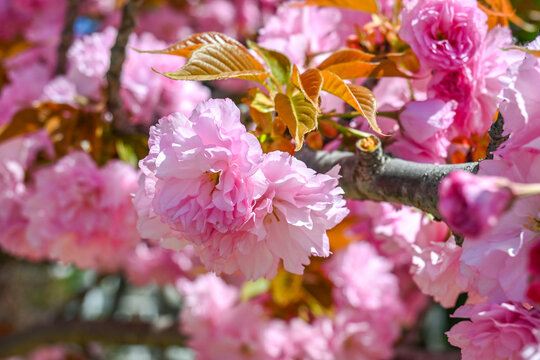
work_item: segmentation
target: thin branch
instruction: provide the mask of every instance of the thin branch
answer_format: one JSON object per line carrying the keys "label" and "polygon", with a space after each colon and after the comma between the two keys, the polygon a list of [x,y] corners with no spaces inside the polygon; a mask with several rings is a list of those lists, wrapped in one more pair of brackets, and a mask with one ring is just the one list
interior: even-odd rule
{"label": "thin branch", "polygon": [[487,151],[486,159],[493,159],[493,152],[497,150],[502,143],[506,141],[509,137],[509,135],[503,136],[504,126],[504,119],[499,111],[496,121],[493,122],[488,132],[490,138],[488,146]]}
{"label": "thin branch", "polygon": [[55,70],[55,74],[58,75],[65,73],[67,65],[67,53],[70,46],[73,41],[74,33],[74,25],[77,17],[78,9],[79,4],[81,0],[69,0],[67,5],[65,17],[65,21],[61,36],[61,40],[57,50],[57,65]]}
{"label": "thin branch", "polygon": [[358,141],[356,154],[339,151],[328,152],[324,151],[314,151],[306,147],[297,153],[296,157],[303,161],[311,168],[319,172],[326,172],[337,164],[341,164],[341,173],[340,185],[344,189],[346,198],[357,200],[365,200],[384,201],[412,206],[432,214],[437,219],[442,218],[437,208],[438,200],[438,188],[440,181],[452,171],[459,169],[475,173],[479,163],[470,163],[443,165],[419,163],[393,158],[383,153],[379,139],[372,137]]}
{"label": "thin branch", "polygon": [[75,343],[84,345],[90,342],[98,342],[104,344],[148,345],[157,347],[178,346],[186,346],[186,337],[178,333],[178,324],[174,325],[165,329],[156,329],[149,324],[137,322],[105,321],[91,321],[87,322],[75,321],[53,323],[35,326],[12,335],[0,338],[0,358],[24,354],[40,346],[58,343]]}
{"label": "thin branch", "polygon": [[123,109],[123,104],[120,93],[122,68],[126,57],[125,52],[129,37],[136,25],[136,16],[138,8],[142,5],[142,0],[128,0],[123,8],[122,14],[122,18],[114,46],[111,50],[111,56],[110,67],[106,75],[107,81],[107,107],[112,117],[113,125],[115,129],[123,133],[132,133],[132,128]]}

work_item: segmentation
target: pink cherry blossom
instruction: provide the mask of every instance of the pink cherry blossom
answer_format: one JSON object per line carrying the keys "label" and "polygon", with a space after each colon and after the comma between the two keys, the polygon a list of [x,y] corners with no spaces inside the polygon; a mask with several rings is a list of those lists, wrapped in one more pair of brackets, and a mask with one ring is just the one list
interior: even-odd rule
{"label": "pink cherry blossom", "polygon": [[[521,301],[526,301],[528,253],[533,246],[540,241],[537,218],[540,220],[539,195],[516,200],[509,211],[504,214],[493,228],[484,235],[474,239],[465,237],[461,259],[461,272],[468,277],[472,288],[476,290],[481,297],[487,297],[488,302]],[[526,150],[512,152],[503,160],[485,160],[480,163],[479,174],[491,176],[504,176],[512,181],[521,183],[540,182],[540,174],[536,170],[540,165],[540,155]]]}
{"label": "pink cherry blossom", "polygon": [[323,266],[323,270],[334,285],[333,292],[334,301],[338,306],[354,308],[358,310],[376,311],[382,309],[386,312],[399,312],[402,306],[399,300],[399,290],[397,278],[392,273],[393,264],[387,259],[378,255],[373,247],[367,242],[352,243],[332,256]]}
{"label": "pink cherry blossom", "polygon": [[86,152],[74,152],[59,160],[55,165],[38,170],[34,175],[35,185],[24,205],[23,213],[28,219],[27,236],[30,243],[38,247],[44,246],[49,249],[50,258],[77,265],[82,268],[93,268],[105,271],[114,271],[122,265],[124,258],[140,241],[136,228],[136,215],[129,195],[137,189],[137,172],[129,165],[113,159],[100,170]]}
{"label": "pink cherry blossom", "polygon": [[131,283],[139,286],[143,286],[151,283],[155,283],[161,285],[173,283],[179,278],[184,277],[189,277],[198,262],[194,260],[194,249],[188,246],[180,251],[174,251],[163,248],[159,246],[151,246],[141,243],[134,250],[131,254],[127,256],[125,267],[126,276]]}
{"label": "pink cherry blossom", "polygon": [[402,132],[402,136],[398,136],[395,143],[388,147],[388,151],[401,158],[408,160],[429,163],[445,163],[448,154],[447,149],[450,144],[448,137],[447,131],[453,122],[457,104],[454,100],[446,103],[438,99],[431,99],[420,102],[409,102],[403,111],[400,115],[400,123]]}
{"label": "pink cherry blossom", "polygon": [[26,229],[28,222],[22,211],[23,205],[29,195],[25,180],[25,171],[31,166],[39,152],[43,151],[50,157],[54,152],[51,141],[44,130],[31,134],[11,139],[0,144],[0,188],[0,201],[2,205],[0,209],[0,246],[2,250],[14,255],[36,261],[44,259],[47,254],[47,248],[33,245],[27,240]]}
{"label": "pink cherry blossom", "polygon": [[220,358],[229,360],[242,359],[278,359],[271,354],[276,352],[274,348],[269,354],[266,350],[271,348],[265,345],[266,325],[268,321],[261,305],[251,301],[245,302],[239,301],[239,289],[225,283],[213,274],[205,274],[200,276],[193,282],[183,280],[178,283],[179,292],[184,296],[185,304],[180,314],[181,332],[189,335],[189,347],[195,350],[198,359],[208,360]]}
{"label": "pink cherry blossom", "polygon": [[[199,83],[192,82],[176,81],[155,74],[151,67],[164,71],[175,71],[183,65],[184,60],[179,58],[166,55],[160,55],[139,53],[132,49],[128,49],[122,72],[120,93],[131,122],[135,124],[149,125],[153,123],[157,116],[161,116],[178,111],[188,116],[198,103],[208,98],[210,94],[209,90]],[[114,43],[117,31],[110,27],[101,32],[88,35],[75,41],[68,52],[69,65],[66,80],[75,86],[77,93],[94,101],[100,101],[102,97],[102,90],[106,84],[105,76],[110,64],[110,50]],[[146,50],[166,49],[166,44],[158,40],[152,35],[148,33],[137,35],[133,34],[129,40],[129,47]],[[58,96],[59,79],[48,86],[45,93],[51,96]],[[61,92],[65,95],[68,90],[65,81]],[[72,90],[68,89],[70,100]]]}
{"label": "pink cherry blossom", "polygon": [[438,207],[443,218],[452,229],[465,236],[476,237],[483,235],[496,225],[500,217],[509,207],[514,197],[512,191],[508,188],[509,182],[503,178],[495,177],[476,176],[464,171],[454,171],[441,182],[439,189],[440,200]]}
{"label": "pink cherry blossom", "polygon": [[540,354],[540,315],[537,309],[527,310],[517,303],[503,303],[501,304],[490,304],[466,305],[456,310],[452,317],[470,318],[470,321],[463,321],[454,326],[446,333],[451,344],[460,348],[463,360],[492,360],[515,359],[534,359]]}
{"label": "pink cherry blossom", "polygon": [[459,68],[471,61],[485,37],[487,30],[487,16],[477,6],[476,0],[428,0],[415,2],[416,4],[405,7],[401,14],[402,24],[399,33],[400,37],[411,46],[412,51],[418,56],[421,63],[433,68],[450,70]]}
{"label": "pink cherry blossom", "polygon": [[318,174],[287,154],[276,152],[264,155],[256,138],[247,132],[239,120],[239,109],[229,100],[210,100],[199,105],[189,120],[178,113],[162,119],[151,129],[150,154],[139,163],[144,175],[135,201],[139,212],[139,229],[154,240],[162,240],[164,245],[179,249],[187,243],[193,244],[204,265],[211,271],[230,273],[240,270],[247,278],[274,277],[281,258],[287,271],[303,273],[303,265],[309,264],[309,255],[327,256],[329,252],[326,231],[340,222],[347,213],[341,190],[337,185],[337,168],[329,174]]}
{"label": "pink cherry blossom", "polygon": [[508,72],[507,86],[501,93],[501,100],[500,111],[504,118],[505,130],[504,134],[511,137],[498,149],[497,154],[503,156],[508,153],[523,148],[530,149],[534,151],[540,151],[540,143],[539,139],[540,131],[540,127],[535,119],[540,116],[540,101],[535,95],[536,84],[540,81],[540,62],[537,57],[530,55],[526,55],[524,60],[511,67]]}
{"label": "pink cherry blossom", "polygon": [[307,57],[335,50],[346,45],[347,36],[355,34],[355,25],[362,26],[370,20],[369,14],[361,12],[328,7],[294,7],[282,5],[277,11],[275,15],[269,19],[261,30],[258,42],[262,46],[282,52],[288,56],[292,62],[301,68],[307,65]]}
{"label": "pink cherry blossom", "polygon": [[460,136],[469,136],[473,134],[481,135],[487,132],[496,114],[498,102],[497,96],[504,86],[503,76],[514,63],[520,60],[522,56],[516,51],[504,49],[512,45],[512,37],[509,29],[497,27],[489,32],[472,60],[460,68],[454,69],[440,69],[435,71],[429,83],[428,90],[429,97],[441,99],[446,102],[453,100],[457,102],[453,124],[448,130],[449,138]]}
{"label": "pink cherry blossom", "polygon": [[461,247],[457,246],[454,239],[452,238],[444,242],[433,242],[428,246],[423,248],[416,245],[413,246],[416,252],[413,256],[411,271],[415,282],[424,294],[429,294],[443,306],[449,308],[454,306],[460,293],[465,291],[468,285],[467,278],[461,274],[459,260],[462,252]]}

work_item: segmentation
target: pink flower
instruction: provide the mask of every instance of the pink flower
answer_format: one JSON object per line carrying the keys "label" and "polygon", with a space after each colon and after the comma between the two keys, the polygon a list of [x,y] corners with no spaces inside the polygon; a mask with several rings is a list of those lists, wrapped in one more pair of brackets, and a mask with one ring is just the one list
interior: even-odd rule
{"label": "pink flower", "polygon": [[[540,218],[540,210],[538,206],[540,195],[517,199],[510,210],[503,214],[495,226],[489,231],[480,237],[472,239],[466,237],[463,244],[463,252],[460,260],[462,273],[469,278],[471,288],[476,290],[481,297],[487,297],[488,302],[518,301],[522,302],[526,301],[526,294],[528,280],[527,261],[529,250],[540,241],[538,222]],[[504,176],[512,181],[522,183],[540,182],[540,173],[534,170],[540,166],[540,154],[535,154],[529,151],[522,150],[509,153],[504,160],[485,160],[480,163],[479,174],[491,176]]]}
{"label": "pink flower", "polygon": [[487,32],[487,17],[477,6],[476,0],[428,0],[426,1],[419,1],[413,6],[406,7],[402,12],[402,23],[399,34],[402,39],[409,44],[421,62],[433,68],[449,70],[458,69],[471,60],[484,39]]}
{"label": "pink flower", "polygon": [[[184,60],[173,56],[138,53],[132,49],[128,49],[122,72],[120,93],[131,122],[135,124],[149,125],[153,123],[157,116],[161,116],[178,111],[188,116],[198,103],[207,99],[210,94],[209,90],[199,83],[186,81],[175,81],[162,76],[157,76],[152,67],[156,68],[162,71],[175,71],[183,65]],[[105,86],[105,76],[110,64],[110,49],[114,43],[117,31],[113,28],[109,27],[102,32],[89,35],[75,41],[68,52],[69,65],[66,77],[75,87],[78,94],[99,102],[102,98],[102,90]],[[151,50],[166,48],[166,44],[158,40],[152,35],[148,33],[137,35],[133,34],[130,38],[128,45],[136,49]],[[49,97],[58,94],[51,87],[57,88],[58,84],[48,86]]]}
{"label": "pink flower", "polygon": [[[239,296],[238,289],[226,284],[219,278],[212,274],[205,274],[198,277],[194,282],[180,281],[177,286],[184,298],[185,304],[180,314],[181,332],[189,336],[189,347],[196,351],[197,359],[205,360],[218,359],[230,360],[243,359],[278,359],[272,355],[277,352],[267,345],[268,339],[265,330],[268,320],[265,315],[262,306],[254,302],[239,302]],[[275,351],[266,352],[270,349]]]}
{"label": "pink flower", "polygon": [[34,176],[35,186],[24,206],[23,214],[28,218],[27,236],[30,243],[36,246],[44,246],[48,248],[50,258],[77,265],[82,268],[93,268],[105,271],[114,271],[122,265],[125,257],[140,241],[136,228],[136,215],[129,195],[137,189],[137,173],[130,165],[112,159],[105,167],[99,169],[87,153],[75,151],[59,160],[55,165],[37,171]]}
{"label": "pink flower", "polygon": [[439,189],[440,200],[438,205],[440,213],[445,221],[452,229],[465,236],[478,237],[484,234],[496,225],[500,217],[509,207],[514,197],[508,186],[508,181],[503,178],[476,176],[464,171],[454,171],[441,182]]}
{"label": "pink flower", "polygon": [[354,308],[358,311],[377,311],[382,309],[386,312],[399,313],[402,305],[399,300],[399,290],[397,278],[392,272],[393,264],[387,259],[378,255],[373,247],[368,242],[356,242],[351,244],[331,257],[323,266],[323,270],[334,285],[333,292],[334,302],[340,307]]}
{"label": "pink flower", "polygon": [[303,265],[309,264],[309,255],[324,256],[329,256],[329,245],[326,231],[340,223],[348,213],[345,200],[342,198],[343,190],[338,186],[339,168],[335,167],[326,174],[317,174],[302,162],[284,152],[276,151],[265,155],[261,166],[261,170],[268,184],[266,192],[259,201],[257,207],[266,209],[263,222],[266,233],[266,244],[274,256],[283,259],[283,266],[288,271],[299,274],[303,273]]}
{"label": "pink flower", "polygon": [[520,304],[508,303],[492,304],[466,305],[456,310],[452,317],[470,318],[470,321],[463,321],[454,326],[446,333],[451,344],[460,348],[463,360],[480,360],[529,359],[536,358],[540,353],[540,315],[536,309],[526,310]]}
{"label": "pink flower", "polygon": [[16,256],[36,261],[45,258],[47,253],[47,248],[31,245],[26,236],[27,219],[22,212],[23,205],[28,197],[28,191],[25,181],[25,172],[33,163],[38,153],[43,150],[48,156],[52,156],[54,150],[46,131],[39,131],[34,133],[8,140],[0,144],[0,201],[1,205],[0,210],[0,247],[5,251]]}
{"label": "pink flower", "polygon": [[340,222],[347,213],[341,190],[337,185],[336,170],[328,175],[316,173],[286,153],[275,152],[263,156],[260,144],[254,136],[248,133],[240,122],[239,109],[229,100],[211,100],[199,105],[189,120],[178,113],[162,119],[158,125],[152,128],[149,142],[150,154],[139,163],[144,175],[135,201],[139,212],[139,229],[154,240],[162,240],[167,247],[180,248],[187,243],[193,244],[207,269],[219,272],[232,273],[239,270],[248,278],[268,277],[275,276],[281,258],[287,271],[303,273],[303,265],[309,263],[309,255],[328,256],[328,239],[325,231]]}
{"label": "pink flower", "polygon": [[442,306],[449,308],[454,306],[460,293],[466,291],[468,283],[467,278],[461,274],[459,261],[462,251],[461,247],[457,246],[454,239],[452,238],[444,242],[434,242],[424,248],[414,245],[416,253],[413,257],[411,271],[414,280],[423,293],[433,296],[436,301],[440,302]]}
{"label": "pink flower", "polygon": [[362,26],[372,18],[366,13],[327,7],[293,7],[284,5],[279,7],[275,15],[269,19],[261,30],[258,42],[262,46],[282,52],[288,56],[292,62],[301,68],[308,65],[306,62],[308,57],[323,52],[327,52],[335,50],[346,45],[347,37],[355,32],[355,25]]}
{"label": "pink flower", "polygon": [[[43,89],[49,80],[51,75],[47,66],[37,62],[8,72],[9,83],[3,87],[0,96],[0,107],[2,110],[0,113],[0,125],[4,125],[9,123],[17,112],[22,109],[31,106],[33,101],[38,100]],[[27,86],[30,82],[33,86]]]}
{"label": "pink flower", "polygon": [[497,27],[489,32],[473,59],[461,68],[448,70],[440,69],[435,72],[429,83],[428,96],[437,98],[447,102],[453,100],[457,102],[455,113],[454,122],[448,130],[449,138],[460,136],[482,135],[486,133],[494,119],[498,105],[497,96],[504,86],[503,76],[511,65],[520,59],[520,55],[515,51],[503,49],[512,45],[512,37],[509,29]]}
{"label": "pink flower", "polygon": [[453,123],[455,113],[454,110],[457,104],[454,100],[446,103],[438,99],[431,99],[420,102],[409,102],[403,111],[400,115],[400,122],[402,134],[388,149],[393,154],[407,160],[431,163],[446,163],[447,149],[450,144],[448,137],[447,130]]}
{"label": "pink flower", "polygon": [[540,115],[540,101],[535,94],[536,85],[540,80],[540,61],[533,55],[526,55],[524,60],[511,67],[508,73],[508,82],[507,86],[500,95],[502,99],[500,109],[504,119],[505,135],[510,135],[510,138],[498,149],[497,154],[504,155],[516,150],[523,149],[530,149],[534,151],[540,151],[540,127],[537,120]]}
{"label": "pink flower", "polygon": [[152,283],[156,283],[162,285],[175,282],[179,278],[189,276],[197,263],[194,259],[194,249],[188,246],[180,251],[175,251],[164,249],[158,246],[150,246],[141,242],[127,258],[125,266],[126,275],[131,283],[139,286],[143,286]]}

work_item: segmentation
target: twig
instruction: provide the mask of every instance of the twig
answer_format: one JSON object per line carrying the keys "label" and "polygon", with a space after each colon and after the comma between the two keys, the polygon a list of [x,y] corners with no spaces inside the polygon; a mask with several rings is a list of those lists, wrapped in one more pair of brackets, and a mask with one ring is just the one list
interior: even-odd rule
{"label": "twig", "polygon": [[107,107],[112,117],[113,125],[114,129],[124,133],[131,133],[133,130],[123,110],[123,104],[120,93],[122,68],[126,57],[125,50],[130,36],[136,25],[136,14],[138,9],[142,3],[142,0],[128,0],[123,8],[122,14],[122,18],[114,46],[111,50],[111,56],[110,67],[106,75],[107,81]]}
{"label": "twig", "polygon": [[509,137],[509,135],[503,136],[504,126],[504,119],[499,111],[496,121],[495,120],[492,124],[488,132],[490,138],[488,146],[487,151],[486,159],[493,159],[493,152],[497,150],[502,143],[506,141]]}
{"label": "twig", "polygon": [[23,354],[43,345],[58,343],[69,343],[86,344],[90,342],[96,342],[110,344],[139,344],[159,347],[176,346],[184,346],[187,338],[178,333],[178,324],[174,325],[165,329],[156,329],[149,324],[137,322],[107,321],[91,321],[87,322],[75,321],[44,324],[32,327],[12,335],[0,338],[0,358]]}
{"label": "twig", "polygon": [[81,0],[69,0],[67,6],[65,17],[65,21],[61,36],[61,40],[57,50],[57,65],[55,70],[55,74],[58,75],[65,73],[67,65],[67,53],[71,44],[73,40],[74,34],[74,25],[77,17],[78,9],[79,4]]}
{"label": "twig", "polygon": [[[296,153],[296,157],[303,161],[310,167],[319,172],[326,172],[337,164],[341,164],[341,173],[340,185],[344,189],[346,198],[357,200],[368,200],[392,202],[415,207],[432,214],[435,218],[440,219],[440,214],[437,208],[438,200],[438,188],[440,181],[452,171],[459,169],[475,173],[478,163],[470,163],[443,165],[416,163],[391,157],[383,153],[380,142],[376,137],[359,140],[357,144],[357,153],[337,151],[329,152],[312,150],[307,147]],[[365,146],[365,141],[371,139],[373,145]]]}

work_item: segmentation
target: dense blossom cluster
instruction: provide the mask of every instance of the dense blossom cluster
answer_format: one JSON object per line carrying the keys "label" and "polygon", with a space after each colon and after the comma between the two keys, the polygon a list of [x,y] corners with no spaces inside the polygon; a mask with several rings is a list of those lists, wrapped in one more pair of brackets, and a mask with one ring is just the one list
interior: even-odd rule
{"label": "dense blossom cluster", "polygon": [[150,132],[150,153],[140,164],[144,176],[136,200],[139,213],[139,227],[142,233],[155,240],[162,240],[165,246],[180,249],[187,243],[193,244],[207,269],[219,272],[232,273],[239,270],[249,278],[274,277],[281,259],[286,270],[301,274],[311,255],[329,256],[329,245],[326,230],[338,224],[347,214],[341,188],[337,188],[337,169],[328,175],[318,174],[286,153],[273,152],[263,156],[259,142],[240,122],[239,109],[229,100],[210,100],[199,105],[189,119],[177,113],[162,119]]}
{"label": "dense blossom cluster", "polygon": [[[137,15],[138,24],[129,38],[118,94],[127,123],[121,128],[107,106],[111,49],[117,39],[123,1],[91,0],[80,2],[64,71],[56,69],[68,0],[9,0],[0,5],[0,250],[33,262],[54,261],[104,273],[121,273],[133,286],[172,285],[181,296],[180,329],[198,359],[351,359],[384,360],[418,346],[419,327],[436,303],[453,310],[455,325],[447,330],[448,343],[459,348],[464,359],[537,359],[540,355],[540,102],[537,89],[540,82],[540,38],[520,49],[506,21],[517,18],[486,7],[486,2],[473,0],[380,0],[377,14],[331,6],[303,5],[273,0],[144,1]],[[437,215],[433,216],[411,207],[385,202],[344,200],[354,189],[339,187],[341,166],[328,167],[320,174],[295,157],[291,140],[302,127],[311,129],[303,145],[327,151],[351,150],[356,138],[372,130],[358,113],[350,115],[341,93],[354,94],[361,84],[373,90],[380,114],[375,119],[386,136],[381,143],[390,155],[413,162],[438,165],[478,161],[474,174],[456,170],[440,181]],[[265,84],[249,91],[240,79],[202,85],[195,81],[176,81],[151,71],[174,72],[191,61],[194,80],[206,65],[212,72],[239,65],[234,57],[216,60],[207,52],[202,63],[169,55],[135,51],[164,49],[194,33],[217,31],[281,53],[246,51],[241,56],[267,62],[273,73]],[[343,75],[343,86],[336,91],[316,67],[344,47],[332,70]],[[372,78],[346,76],[357,68],[376,64],[394,64]],[[33,352],[30,359],[64,358],[68,352],[61,346]],[[294,125],[278,102],[277,92],[290,101]],[[193,53],[207,45],[192,40],[176,53]],[[315,87],[336,95],[323,94],[307,99]],[[292,77],[285,56],[303,77]],[[362,181],[363,173],[356,172],[354,181]],[[307,120],[302,107],[313,111]],[[224,45],[223,36],[210,39]],[[241,77],[253,79],[248,69]]]}

